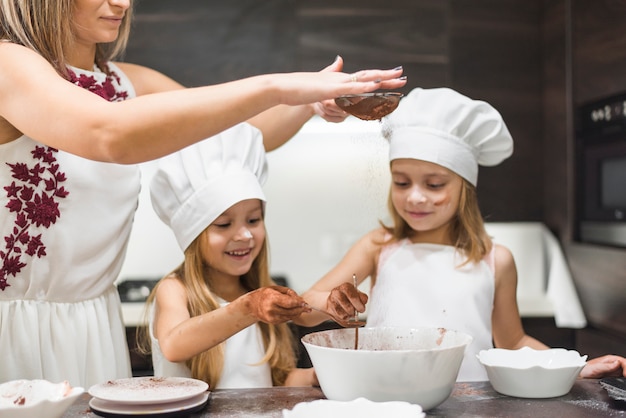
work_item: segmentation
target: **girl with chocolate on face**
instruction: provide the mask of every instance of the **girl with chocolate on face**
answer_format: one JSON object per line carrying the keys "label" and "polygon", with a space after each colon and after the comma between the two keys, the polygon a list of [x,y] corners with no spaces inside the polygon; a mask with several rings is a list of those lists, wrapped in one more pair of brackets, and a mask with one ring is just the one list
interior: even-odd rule
{"label": "girl with chocolate on face", "polygon": [[218,85],[189,88],[150,68],[114,60],[124,52],[131,26],[133,0],[2,0],[0,4],[0,204],[0,236],[0,352],[11,356],[0,368],[0,382],[17,379],[68,380],[72,385],[84,387],[131,375],[130,361],[116,282],[123,263],[139,195],[140,175],[138,163],[156,159],[216,134],[241,122],[249,121],[262,131],[267,150],[275,149],[289,139],[314,113],[337,123],[347,116],[332,101],[336,96],[404,86],[401,70],[363,70],[351,75],[341,72],[343,61],[339,57],[325,71],[261,75]]}
{"label": "girl with chocolate on face", "polygon": [[[368,233],[351,248],[340,263],[302,295],[311,306],[325,309],[340,318],[349,319],[355,311],[364,312],[368,297],[351,285],[353,273],[361,281],[370,276],[372,285],[366,326],[439,327],[459,330],[472,336],[473,340],[467,349],[458,377],[459,382],[487,380],[486,372],[475,356],[481,350],[496,347],[514,349],[525,346],[545,350],[546,345],[525,333],[519,314],[516,297],[517,273],[513,257],[509,249],[492,241],[485,229],[476,194],[479,165],[494,166],[513,154],[513,140],[500,114],[488,103],[470,99],[448,88],[428,89],[417,88],[404,98],[397,109],[384,120],[383,134],[389,141],[391,183],[389,206],[392,222]],[[610,355],[589,361],[580,375],[587,377],[626,373],[626,359]],[[310,326],[324,319],[315,311],[298,318],[298,323]]]}
{"label": "girl with chocolate on face", "polygon": [[152,204],[160,218],[172,229],[184,254],[184,262],[170,274],[160,281],[147,302],[151,308],[149,329],[145,330],[141,345],[145,350],[151,345],[155,376],[191,377],[206,381],[211,388],[239,388],[270,387],[276,385],[311,386],[317,383],[313,369],[296,369],[294,342],[286,322],[310,310],[293,290],[275,285],[269,274],[268,249],[264,219],[265,197],[261,186],[266,177],[266,159],[260,132],[249,124],[241,124],[217,136],[162,159],[151,185]]}

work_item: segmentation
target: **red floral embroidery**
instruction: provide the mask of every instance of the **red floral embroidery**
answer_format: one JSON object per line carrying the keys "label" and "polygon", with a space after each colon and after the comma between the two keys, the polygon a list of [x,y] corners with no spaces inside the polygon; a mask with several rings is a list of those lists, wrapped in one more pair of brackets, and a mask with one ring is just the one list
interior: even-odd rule
{"label": "red floral embroidery", "polygon": [[[36,228],[48,229],[61,216],[57,200],[65,197],[70,193],[60,184],[66,181],[66,174],[60,171],[55,155],[59,150],[50,147],[36,146],[31,153],[36,164],[29,166],[25,163],[7,163],[15,180],[10,185],[3,187],[9,200],[5,207],[16,216],[12,233],[4,237],[5,247],[0,252],[2,263],[0,271],[0,290],[4,291],[9,285],[8,278],[17,276],[27,264],[21,259],[23,255],[40,258],[47,255],[41,232],[36,235],[31,232]],[[105,66],[104,70],[107,75],[104,83],[98,84],[95,77],[82,74],[78,77],[72,70],[68,70],[71,82],[88,90],[109,101],[120,101],[128,98],[127,91],[117,91],[114,81],[120,84],[120,77]]]}
{"label": "red floral embroidery", "polygon": [[118,75],[110,70],[105,64],[103,70],[106,74],[106,79],[102,84],[98,84],[96,78],[92,76],[84,74],[77,76],[75,72],[68,68],[68,72],[71,82],[92,92],[109,101],[120,101],[128,98],[128,93],[124,91],[117,91],[113,82],[114,79],[119,86],[120,80]]}
{"label": "red floral embroidery", "polygon": [[70,193],[60,184],[66,181],[65,173],[59,172],[59,166],[54,155],[58,150],[50,147],[37,146],[31,153],[36,163],[31,167],[24,163],[6,163],[10,168],[14,181],[4,189],[9,200],[6,206],[10,212],[17,213],[12,233],[4,237],[5,243],[4,251],[0,251],[0,256],[3,262],[0,271],[0,291],[9,286],[8,277],[17,275],[26,264],[22,260],[22,255],[42,257],[46,255],[46,248],[41,239],[41,234],[31,236],[31,226],[47,228],[54,224],[60,215],[56,198],[64,198]]}

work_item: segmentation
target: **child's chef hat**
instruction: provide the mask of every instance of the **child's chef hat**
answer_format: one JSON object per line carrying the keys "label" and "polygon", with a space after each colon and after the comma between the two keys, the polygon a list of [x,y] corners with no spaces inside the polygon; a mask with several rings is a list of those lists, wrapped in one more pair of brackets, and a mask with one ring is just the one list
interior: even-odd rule
{"label": "child's chef hat", "polygon": [[242,123],[215,136],[185,148],[161,159],[156,173],[150,185],[152,205],[158,215],[173,231],[183,252],[199,234],[227,209],[238,202],[248,199],[260,199],[265,203],[265,197],[262,187],[267,175],[267,163],[261,132],[250,124]]}
{"label": "child's chef hat", "polygon": [[403,98],[395,111],[384,119],[383,134],[390,142],[390,160],[405,158],[417,159],[435,163],[451,170],[476,186],[478,174],[478,165],[489,166],[497,165],[513,153],[513,140],[499,112],[486,102],[471,99],[447,88],[423,89],[416,88]]}

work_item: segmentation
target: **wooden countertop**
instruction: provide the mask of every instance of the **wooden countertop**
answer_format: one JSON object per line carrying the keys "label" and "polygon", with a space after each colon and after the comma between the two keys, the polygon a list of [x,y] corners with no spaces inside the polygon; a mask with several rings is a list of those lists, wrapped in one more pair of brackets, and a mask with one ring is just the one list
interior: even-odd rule
{"label": "wooden countertop", "polygon": [[[428,417],[502,417],[566,417],[571,418],[604,417],[626,417],[626,405],[612,401],[596,379],[584,379],[576,382],[570,393],[561,397],[546,399],[522,399],[501,395],[494,391],[488,382],[457,383],[451,396],[442,404],[426,413]],[[277,387],[268,389],[227,389],[211,391],[207,406],[201,411],[190,416],[196,418],[268,417],[282,418],[282,409],[291,409],[295,404],[325,398],[319,388],[291,388]],[[65,418],[97,418],[88,405],[90,398],[89,394],[83,394],[63,417]]]}

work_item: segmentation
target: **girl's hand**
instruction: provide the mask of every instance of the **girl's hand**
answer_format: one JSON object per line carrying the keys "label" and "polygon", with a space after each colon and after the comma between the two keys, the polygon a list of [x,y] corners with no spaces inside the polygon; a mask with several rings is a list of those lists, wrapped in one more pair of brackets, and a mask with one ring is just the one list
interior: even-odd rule
{"label": "girl's hand", "polygon": [[258,321],[273,324],[279,324],[293,319],[299,316],[307,309],[305,301],[294,291],[286,287],[278,286],[269,286],[260,288],[250,292],[243,296],[245,305],[253,317]]}
{"label": "girl's hand", "polygon": [[626,358],[614,355],[607,355],[589,360],[581,372],[579,377],[586,378],[600,378],[610,376],[621,376],[626,377]]}
{"label": "girl's hand", "polygon": [[347,321],[355,316],[355,311],[361,313],[365,312],[365,305],[368,301],[368,297],[365,293],[361,292],[351,283],[346,282],[332,289],[328,297],[326,310],[335,317]]}

